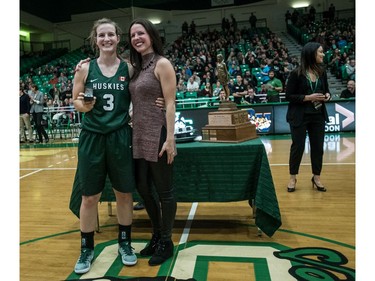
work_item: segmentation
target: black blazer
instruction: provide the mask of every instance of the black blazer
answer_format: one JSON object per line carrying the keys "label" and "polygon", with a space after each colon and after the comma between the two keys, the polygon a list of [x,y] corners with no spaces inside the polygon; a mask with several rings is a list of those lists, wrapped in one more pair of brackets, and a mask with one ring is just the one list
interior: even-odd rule
{"label": "black blazer", "polygon": [[[298,75],[297,69],[290,73],[286,85],[286,90],[285,97],[287,101],[289,101],[287,113],[286,120],[290,125],[294,126],[298,126],[302,124],[303,119],[305,111],[305,103],[307,103],[303,101],[305,95],[308,95],[309,91],[309,85],[306,76],[302,75]],[[325,71],[320,78],[323,82],[323,93],[330,93],[329,89],[327,75]],[[325,121],[328,122],[328,115],[325,104],[323,101],[322,111],[324,116]]]}

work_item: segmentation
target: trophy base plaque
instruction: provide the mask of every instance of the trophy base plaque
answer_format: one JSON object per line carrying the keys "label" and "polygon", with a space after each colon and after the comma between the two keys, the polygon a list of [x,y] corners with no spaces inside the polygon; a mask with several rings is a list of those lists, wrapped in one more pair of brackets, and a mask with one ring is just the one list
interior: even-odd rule
{"label": "trophy base plaque", "polygon": [[252,139],[257,138],[256,128],[254,124],[250,123],[248,120],[248,112],[245,110],[238,110],[236,105],[232,102],[225,102],[220,105],[219,111],[209,113],[208,118],[209,124],[202,128],[202,141],[213,142],[240,142]]}

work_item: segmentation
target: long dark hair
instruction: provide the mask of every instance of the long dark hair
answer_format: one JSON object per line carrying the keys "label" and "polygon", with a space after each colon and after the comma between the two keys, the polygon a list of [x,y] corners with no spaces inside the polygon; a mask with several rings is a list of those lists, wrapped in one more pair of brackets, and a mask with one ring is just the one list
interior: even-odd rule
{"label": "long dark hair", "polygon": [[301,75],[306,75],[306,74],[309,69],[316,73],[320,76],[324,73],[324,69],[323,65],[317,63],[316,61],[316,57],[318,50],[321,46],[321,44],[317,42],[309,42],[302,48],[301,55],[301,62],[299,67],[298,68],[298,74]]}
{"label": "long dark hair", "polygon": [[137,77],[142,67],[142,58],[141,54],[137,52],[134,48],[131,43],[131,34],[130,32],[131,28],[134,24],[138,24],[142,25],[145,29],[150,38],[154,52],[157,55],[164,56],[163,47],[163,45],[159,32],[156,27],[153,23],[146,19],[140,18],[139,18],[132,21],[129,27],[128,33],[128,37],[130,48],[130,62],[133,67],[134,67],[135,71],[135,73],[134,77]]}

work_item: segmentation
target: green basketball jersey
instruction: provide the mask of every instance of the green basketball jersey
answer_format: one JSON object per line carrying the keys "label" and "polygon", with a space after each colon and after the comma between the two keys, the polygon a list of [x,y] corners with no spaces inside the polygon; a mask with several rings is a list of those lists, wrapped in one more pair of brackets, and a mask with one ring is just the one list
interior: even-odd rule
{"label": "green basketball jersey", "polygon": [[91,61],[85,87],[93,89],[93,94],[96,100],[93,110],[86,112],[82,122],[82,128],[96,133],[105,134],[116,130],[128,123],[130,119],[129,114],[130,96],[128,87],[129,79],[128,67],[125,62],[121,61],[118,69],[115,75],[111,77],[103,76],[96,59]]}

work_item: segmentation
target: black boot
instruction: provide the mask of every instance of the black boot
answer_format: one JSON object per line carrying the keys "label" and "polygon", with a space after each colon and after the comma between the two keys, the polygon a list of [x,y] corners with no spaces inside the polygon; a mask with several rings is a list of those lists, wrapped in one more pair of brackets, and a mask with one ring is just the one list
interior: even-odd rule
{"label": "black boot", "polygon": [[155,252],[151,258],[148,263],[152,266],[161,264],[168,259],[173,256],[174,246],[172,241],[171,240],[163,241],[165,240],[160,240],[158,244]]}
{"label": "black boot", "polygon": [[160,239],[160,234],[153,234],[151,239],[147,245],[144,249],[140,251],[140,255],[143,256],[150,256],[154,254],[157,247],[157,245]]}

